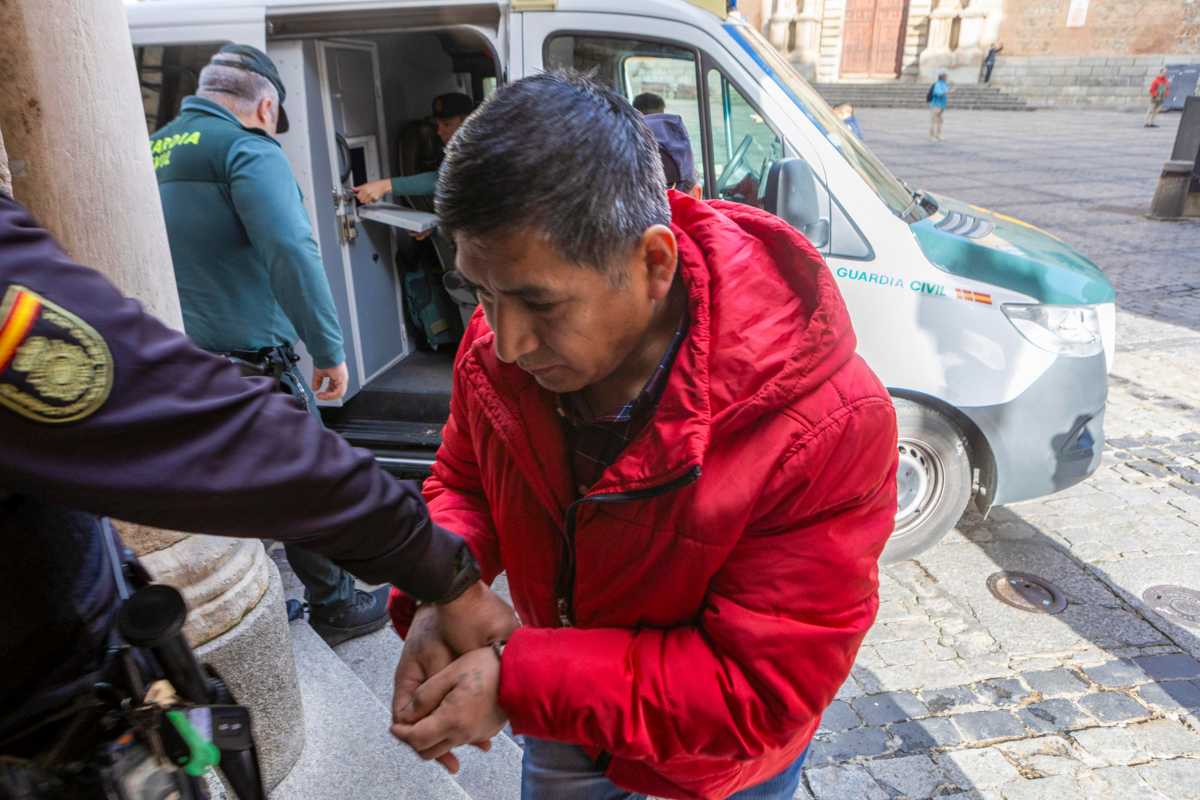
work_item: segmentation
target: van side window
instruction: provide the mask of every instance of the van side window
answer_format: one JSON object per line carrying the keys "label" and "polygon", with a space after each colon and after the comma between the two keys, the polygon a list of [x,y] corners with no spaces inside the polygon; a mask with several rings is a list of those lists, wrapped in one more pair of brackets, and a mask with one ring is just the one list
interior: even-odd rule
{"label": "van side window", "polygon": [[546,45],[545,65],[548,70],[568,68],[583,72],[596,71],[596,77],[632,102],[640,94],[651,93],[663,98],[666,113],[680,115],[690,135],[698,181],[703,184],[703,143],[699,83],[698,60],[695,51],[674,45],[644,40],[565,34],[550,37]]}
{"label": "van side window", "polygon": [[760,207],[759,191],[771,164],[783,157],[783,143],[760,114],[736,87],[718,69],[710,68],[706,73],[714,179],[713,195],[724,199]]}
{"label": "van side window", "polygon": [[211,44],[134,47],[134,53],[139,79],[148,133],[152,134],[172,120],[178,115],[183,99],[195,92],[198,84],[199,72],[224,43],[215,42]]}

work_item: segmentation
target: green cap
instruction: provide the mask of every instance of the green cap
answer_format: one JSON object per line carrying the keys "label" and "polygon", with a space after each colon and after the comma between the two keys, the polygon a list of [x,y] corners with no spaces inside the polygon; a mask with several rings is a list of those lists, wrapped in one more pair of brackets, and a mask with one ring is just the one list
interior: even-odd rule
{"label": "green cap", "polygon": [[286,132],[290,127],[283,105],[286,95],[286,91],[275,64],[264,52],[250,45],[231,43],[222,47],[218,54],[225,53],[241,56],[241,60],[213,58],[210,63],[217,65],[250,71],[264,77],[276,88],[279,99],[279,116],[277,128],[278,133]]}

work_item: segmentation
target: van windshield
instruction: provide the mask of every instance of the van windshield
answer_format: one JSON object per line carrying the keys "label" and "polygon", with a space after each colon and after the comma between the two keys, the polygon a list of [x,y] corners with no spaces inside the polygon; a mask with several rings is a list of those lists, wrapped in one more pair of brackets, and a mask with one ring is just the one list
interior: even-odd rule
{"label": "van windshield", "polygon": [[813,89],[777,51],[764,36],[743,20],[732,19],[723,26],[730,34],[793,101],[896,215],[909,223],[925,217],[926,212],[910,190],[886,168],[846,126],[833,111],[826,101]]}

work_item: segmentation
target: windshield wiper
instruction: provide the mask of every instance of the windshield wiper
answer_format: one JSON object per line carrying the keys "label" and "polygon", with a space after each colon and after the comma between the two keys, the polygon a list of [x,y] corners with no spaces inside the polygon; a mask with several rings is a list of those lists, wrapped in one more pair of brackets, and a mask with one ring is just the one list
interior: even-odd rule
{"label": "windshield wiper", "polygon": [[927,193],[921,190],[913,190],[905,184],[905,188],[912,194],[912,200],[902,213],[902,218],[908,218],[919,207],[924,211],[926,216],[930,216],[938,211],[939,207],[935,199]]}

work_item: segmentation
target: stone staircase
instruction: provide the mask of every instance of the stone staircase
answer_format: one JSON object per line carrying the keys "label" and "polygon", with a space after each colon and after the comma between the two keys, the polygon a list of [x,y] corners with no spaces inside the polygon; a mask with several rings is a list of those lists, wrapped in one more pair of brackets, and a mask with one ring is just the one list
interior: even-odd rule
{"label": "stone staircase", "polygon": [[[832,105],[848,103],[856,107],[925,108],[928,85],[922,82],[895,81],[868,83],[817,83],[814,88]],[[954,85],[954,92],[950,98],[950,109],[991,110],[1016,111],[1034,109],[1021,96],[1008,93],[995,85]]]}
{"label": "stone staircase", "polygon": [[[289,624],[303,701],[306,733],[304,751],[288,776],[270,793],[270,800],[322,800],[326,798],[351,798],[365,800],[518,800],[520,793],[521,748],[515,739],[504,732],[496,737],[488,754],[469,747],[456,750],[463,768],[453,777],[435,763],[423,761],[389,734],[393,674],[404,644],[389,626],[380,631],[330,648],[304,620]],[[300,598],[303,590],[278,546],[269,551],[279,568],[286,598]]]}

